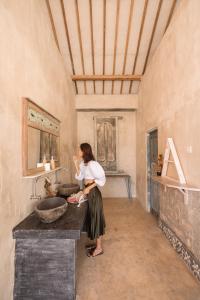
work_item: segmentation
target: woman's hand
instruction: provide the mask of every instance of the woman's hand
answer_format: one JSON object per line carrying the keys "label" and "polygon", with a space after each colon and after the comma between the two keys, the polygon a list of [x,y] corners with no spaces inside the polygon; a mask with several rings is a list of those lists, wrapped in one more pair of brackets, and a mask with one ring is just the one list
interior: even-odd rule
{"label": "woman's hand", "polygon": [[84,196],[85,195],[89,194],[90,190],[89,187],[86,187],[83,191]]}

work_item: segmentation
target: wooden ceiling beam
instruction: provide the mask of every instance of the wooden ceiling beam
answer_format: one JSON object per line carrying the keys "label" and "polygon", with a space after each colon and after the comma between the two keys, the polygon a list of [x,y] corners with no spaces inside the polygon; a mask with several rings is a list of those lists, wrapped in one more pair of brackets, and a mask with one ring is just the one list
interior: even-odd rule
{"label": "wooden ceiling beam", "polygon": [[142,74],[144,74],[146,69],[147,64],[150,52],[153,40],[157,25],[157,24],[159,17],[163,1],[164,0],[160,0],[158,6],[156,16],[154,22],[152,31],[150,40],[146,56],[144,65],[143,69]]}
{"label": "wooden ceiling beam", "polygon": [[123,81],[127,80],[132,81],[141,81],[142,76],[140,75],[72,75],[71,77],[73,81],[94,81],[98,80],[111,81]]}
{"label": "wooden ceiling beam", "polygon": [[[78,4],[78,0],[75,0],[76,14],[77,25],[78,29],[78,33],[79,43],[81,55],[81,61],[82,65],[83,75],[85,74],[85,67],[84,60],[83,51],[82,38],[81,33],[80,22],[80,18]],[[84,89],[86,95],[87,93],[87,91],[86,82],[84,82]]]}
{"label": "wooden ceiling beam", "polygon": [[[66,17],[65,11],[64,4],[63,0],[60,0],[61,7],[62,13],[64,24],[65,32],[68,45],[69,53],[72,69],[73,76],[74,74],[75,76],[75,71],[73,57],[72,52],[70,39],[69,34],[67,22]],[[75,83],[75,88],[77,95],[78,93],[78,89],[76,81]]]}
{"label": "wooden ceiling beam", "polygon": [[46,0],[46,3],[47,7],[50,20],[51,24],[54,37],[57,47],[60,53],[60,49],[58,40],[55,26],[52,13],[50,5],[49,0]]}
{"label": "wooden ceiling beam", "polygon": [[[94,40],[93,25],[93,17],[92,4],[92,0],[89,0],[90,16],[90,25],[91,41],[91,45],[92,59],[92,63],[93,75],[95,75],[95,66],[94,51]],[[94,94],[96,94],[96,90],[95,81],[93,81]]]}
{"label": "wooden ceiling beam", "polygon": [[[126,38],[125,49],[124,60],[123,65],[122,74],[125,74],[126,65],[127,57],[128,48],[129,44],[130,34],[132,19],[133,14],[134,0],[131,0],[130,7],[129,12],[130,10],[128,22],[128,26]],[[122,94],[123,87],[123,83],[124,81],[121,82],[120,94]]]}
{"label": "wooden ceiling beam", "polygon": [[[139,34],[138,38],[137,45],[136,53],[133,66],[132,74],[136,73],[135,72],[135,70],[137,63],[138,56],[141,42],[141,40],[143,32],[144,26],[147,10],[148,2],[150,0],[145,0],[145,2],[143,10],[142,18]],[[131,80],[129,88],[129,93],[131,93],[132,89],[133,80],[132,82]]]}
{"label": "wooden ceiling beam", "polygon": [[165,33],[169,25],[174,11],[177,1],[178,0],[173,0],[172,4],[168,18],[164,32]]}
{"label": "wooden ceiling beam", "polygon": [[[113,63],[113,75],[115,74],[116,62],[116,56],[117,46],[118,34],[119,18],[120,4],[120,0],[117,0],[117,8],[116,15],[115,30],[115,35],[114,48]],[[111,92],[113,95],[114,89],[114,81],[112,81],[112,88]]]}

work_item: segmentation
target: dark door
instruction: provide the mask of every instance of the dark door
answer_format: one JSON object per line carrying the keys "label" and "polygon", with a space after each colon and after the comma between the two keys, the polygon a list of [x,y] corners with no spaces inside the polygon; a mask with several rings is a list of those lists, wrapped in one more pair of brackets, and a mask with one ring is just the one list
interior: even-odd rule
{"label": "dark door", "polygon": [[157,197],[155,197],[154,188],[151,181],[151,176],[156,175],[156,168],[158,156],[158,133],[157,129],[155,130],[154,130],[149,133],[147,149],[148,153],[148,197],[150,209],[151,212],[157,215],[159,214],[159,203]]}

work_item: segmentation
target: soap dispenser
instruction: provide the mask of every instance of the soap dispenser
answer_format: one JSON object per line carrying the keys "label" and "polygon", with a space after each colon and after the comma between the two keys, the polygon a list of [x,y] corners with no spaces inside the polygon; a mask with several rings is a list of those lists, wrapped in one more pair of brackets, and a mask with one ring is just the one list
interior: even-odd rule
{"label": "soap dispenser", "polygon": [[55,168],[55,161],[52,155],[50,163],[51,165],[51,169],[54,170]]}

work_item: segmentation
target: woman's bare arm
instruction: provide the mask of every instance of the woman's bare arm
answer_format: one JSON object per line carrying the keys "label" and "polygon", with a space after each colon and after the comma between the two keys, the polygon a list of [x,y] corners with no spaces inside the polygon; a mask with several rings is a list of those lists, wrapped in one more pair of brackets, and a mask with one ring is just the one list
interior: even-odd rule
{"label": "woman's bare arm", "polygon": [[80,173],[80,171],[79,161],[77,157],[77,156],[73,156],[73,159],[77,173],[78,177]]}
{"label": "woman's bare arm", "polygon": [[89,194],[90,190],[96,186],[97,185],[94,181],[94,183],[84,189],[83,192],[85,194]]}

